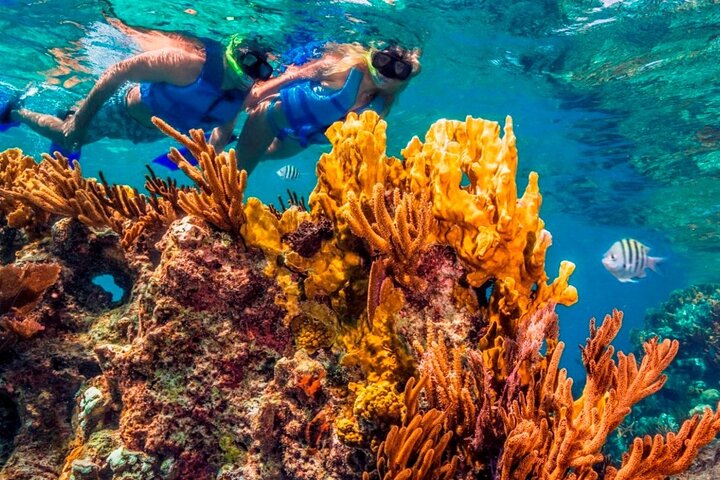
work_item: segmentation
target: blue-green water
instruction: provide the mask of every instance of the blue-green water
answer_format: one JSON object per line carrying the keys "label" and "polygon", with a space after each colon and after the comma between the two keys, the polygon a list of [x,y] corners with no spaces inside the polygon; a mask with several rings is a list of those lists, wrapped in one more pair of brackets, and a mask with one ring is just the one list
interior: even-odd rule
{"label": "blue-green water", "polygon": [[[202,2],[163,0],[124,1],[0,0],[0,79],[19,88],[38,90],[26,101],[29,107],[49,112],[65,108],[86,93],[103,69],[133,52],[133,43],[106,22],[105,16],[117,17],[129,25],[180,31],[221,39],[235,32],[258,31],[279,53],[309,40],[361,41],[393,40],[423,50],[421,75],[413,80],[389,116],[389,152],[396,155],[413,135],[423,135],[431,123],[441,117],[461,119],[468,115],[501,121],[509,113],[514,119],[520,157],[519,186],[524,187],[529,170],[539,171],[544,201],[542,215],[554,239],[546,268],[553,277],[562,258],[578,264],[573,280],[580,293],[579,304],[561,312],[561,333],[572,347],[587,336],[587,320],[617,307],[626,311],[625,331],[641,324],[646,309],[666,299],[671,290],[701,281],[718,281],[720,241],[720,85],[717,80],[720,60],[720,5],[712,1],[517,1],[513,2],[453,1],[422,2],[366,0],[340,1],[249,1],[209,0]],[[146,162],[166,150],[168,142],[143,145],[107,140],[85,147],[82,162],[85,174],[94,175],[101,169],[110,181],[142,187]],[[621,284],[602,268],[600,257],[615,240],[631,236],[653,247],[653,254],[667,257],[661,276],[652,273],[638,284]],[[312,147],[291,161],[302,171],[299,180],[285,181],[274,173],[288,161],[263,162],[252,175],[247,193],[272,203],[289,188],[307,197],[314,183],[314,163],[324,148]],[[0,149],[16,145],[35,155],[47,149],[47,141],[23,128],[0,134]],[[618,346],[628,346],[627,334]]]}

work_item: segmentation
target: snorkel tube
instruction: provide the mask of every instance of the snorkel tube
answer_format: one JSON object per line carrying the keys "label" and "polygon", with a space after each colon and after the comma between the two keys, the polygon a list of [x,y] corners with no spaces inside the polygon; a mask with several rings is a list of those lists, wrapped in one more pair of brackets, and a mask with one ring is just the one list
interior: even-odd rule
{"label": "snorkel tube", "polygon": [[373,82],[377,86],[383,86],[386,82],[379,72],[376,67],[373,66],[372,57],[374,51],[368,51],[365,55],[366,62],[368,70]]}

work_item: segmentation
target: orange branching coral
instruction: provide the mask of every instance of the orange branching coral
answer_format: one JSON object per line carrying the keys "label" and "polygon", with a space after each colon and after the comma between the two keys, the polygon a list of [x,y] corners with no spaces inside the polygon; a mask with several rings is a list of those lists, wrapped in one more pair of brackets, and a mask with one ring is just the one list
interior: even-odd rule
{"label": "orange branching coral", "polygon": [[45,291],[57,281],[60,273],[60,266],[56,264],[26,264],[21,268],[11,265],[0,267],[0,326],[22,338],[29,338],[39,331],[43,330],[43,326],[34,319],[30,318],[24,318],[40,301]]}
{"label": "orange branching coral", "polygon": [[701,418],[697,415],[684,422],[677,434],[670,432],[664,436],[657,434],[653,437],[635,438],[630,451],[624,454],[621,468],[608,467],[605,472],[605,480],[660,480],[680,473],[688,469],[695,458],[700,448],[714,439],[720,430],[720,411],[713,412],[706,408]]}
{"label": "orange branching coral", "polygon": [[[444,413],[433,408],[424,414],[417,413],[418,394],[424,383],[424,376],[415,387],[415,379],[411,377],[407,382],[404,395],[406,407],[406,415],[401,427],[394,425],[377,451],[377,470],[381,480],[448,480],[454,477],[458,459],[454,456],[447,461],[445,452],[453,432],[443,432]],[[365,472],[362,479],[367,480],[371,477]]]}
{"label": "orange branching coral", "polygon": [[[604,459],[601,450],[610,432],[618,426],[634,404],[659,390],[666,380],[662,373],[674,357],[679,346],[676,341],[652,339],[644,345],[645,355],[639,366],[633,355],[618,354],[617,362],[613,359],[614,349],[609,345],[620,329],[623,314],[615,310],[612,316],[607,316],[599,329],[591,322],[590,337],[583,351],[583,359],[587,372],[587,381],[581,398],[574,402],[571,390],[572,381],[558,366],[564,345],[560,342],[552,353],[548,364],[539,377],[532,379],[527,393],[521,393],[509,408],[501,411],[507,436],[500,464],[501,479],[597,479],[598,475],[594,467]],[[636,439],[630,452],[626,454],[620,468],[610,467],[606,468],[606,478],[621,479],[660,479],[683,470],[696,455],[698,449],[711,440],[720,430],[720,414],[706,411],[701,420],[695,417],[684,423],[678,434],[669,433],[666,437]]]}
{"label": "orange branching coral", "polygon": [[159,118],[154,117],[153,121],[160,130],[186,147],[197,160],[200,168],[193,167],[190,163],[176,148],[172,148],[169,157],[197,186],[200,190],[186,190],[178,192],[178,204],[186,213],[198,216],[218,228],[239,235],[246,221],[243,202],[247,179],[247,172],[239,169],[234,151],[217,153],[212,145],[207,144],[202,130],[190,130],[190,137],[183,135]]}
{"label": "orange branching coral", "polygon": [[450,356],[442,331],[435,333],[433,328],[429,327],[427,342],[427,350],[418,344],[416,344],[422,359],[419,370],[428,379],[425,388],[427,399],[430,406],[438,409],[445,414],[445,428],[449,431],[454,432],[460,439],[472,436],[475,426],[482,386],[478,382],[479,378],[468,368],[465,356],[465,349],[461,346],[453,348]]}
{"label": "orange branching coral", "polygon": [[428,201],[428,191],[424,192],[419,200],[409,193],[401,194],[399,189],[394,189],[392,197],[393,216],[389,213],[385,196],[385,187],[379,182],[373,187],[372,200],[373,222],[366,216],[358,199],[354,192],[350,191],[347,196],[350,209],[346,215],[346,219],[353,233],[367,240],[374,251],[388,256],[398,281],[411,288],[425,289],[425,283],[414,275],[420,254],[429,246],[429,238],[433,220]]}

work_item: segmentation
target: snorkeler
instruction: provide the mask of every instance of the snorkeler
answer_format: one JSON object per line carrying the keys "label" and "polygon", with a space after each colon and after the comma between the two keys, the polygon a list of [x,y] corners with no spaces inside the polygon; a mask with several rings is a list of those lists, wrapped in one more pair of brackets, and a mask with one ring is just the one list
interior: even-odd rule
{"label": "snorkeler", "polygon": [[15,122],[23,123],[65,149],[74,150],[103,138],[127,139],[135,143],[155,141],[165,137],[150,121],[152,116],[160,117],[182,132],[196,127],[211,131],[210,142],[220,150],[230,141],[237,115],[243,110],[246,97],[256,80],[268,80],[274,71],[267,59],[267,52],[251,47],[235,34],[225,46],[213,40],[156,32],[162,39],[162,47],[140,53],[115,64],[104,73],[76,110],[61,118],[20,108],[16,99],[6,95],[5,102],[0,104],[0,125],[11,125]]}
{"label": "snorkeler", "polygon": [[249,116],[240,134],[236,148],[237,159],[242,167],[250,173],[262,158],[285,158],[293,155],[312,143],[328,143],[324,133],[331,124],[342,119],[351,111],[359,112],[370,108],[382,116],[386,116],[395,98],[407,85],[409,80],[420,71],[419,52],[394,46],[381,50],[365,48],[358,44],[330,45],[323,57],[298,67],[291,67],[277,78],[256,86],[248,98],[248,105],[258,104],[249,111]]}

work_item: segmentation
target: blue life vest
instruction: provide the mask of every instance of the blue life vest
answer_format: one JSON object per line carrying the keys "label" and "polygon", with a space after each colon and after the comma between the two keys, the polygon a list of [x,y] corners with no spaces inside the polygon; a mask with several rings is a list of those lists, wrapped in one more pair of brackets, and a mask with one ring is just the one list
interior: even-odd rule
{"label": "blue life vest", "polygon": [[[350,72],[343,86],[337,90],[329,89],[314,81],[305,80],[296,82],[285,87],[280,90],[280,99],[282,103],[282,111],[290,128],[280,129],[276,128],[278,138],[282,139],[288,136],[295,137],[304,148],[311,143],[328,143],[324,133],[330,125],[337,121],[342,120],[351,110],[356,101],[363,77],[362,71],[354,68]],[[384,101],[382,97],[378,96],[364,106],[354,110],[359,113],[364,110],[371,109],[380,112],[384,109]]]}
{"label": "blue life vest", "polygon": [[201,39],[204,45],[206,58],[202,71],[194,82],[185,86],[178,86],[166,82],[140,83],[142,103],[148,107],[152,114],[161,118],[180,131],[185,131],[195,128],[212,129],[234,119],[241,109],[249,90],[240,89],[222,90],[224,74],[224,52],[221,43],[208,39]]}

